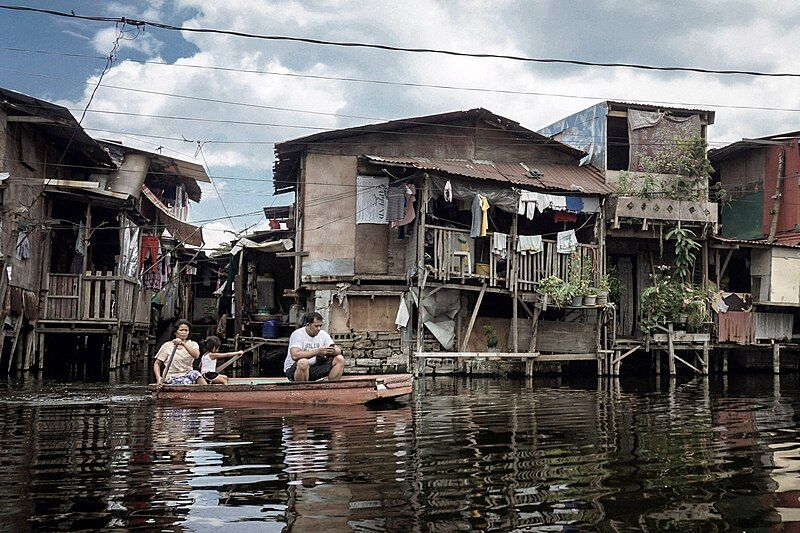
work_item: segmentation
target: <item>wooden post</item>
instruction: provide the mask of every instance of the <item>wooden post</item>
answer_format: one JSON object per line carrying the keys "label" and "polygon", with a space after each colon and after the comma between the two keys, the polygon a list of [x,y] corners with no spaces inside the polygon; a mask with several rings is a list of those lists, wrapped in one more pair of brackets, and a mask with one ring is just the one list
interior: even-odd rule
{"label": "wooden post", "polygon": [[780,344],[777,342],[773,342],[772,346],[773,362],[773,374],[780,374]]}
{"label": "wooden post", "polygon": [[668,330],[669,330],[667,335],[668,339],[668,358],[669,372],[671,376],[676,375],[675,354],[673,338],[673,324],[670,322],[668,326]]}
{"label": "wooden post", "polygon": [[467,352],[467,345],[476,319],[487,287],[486,283],[484,283],[479,294],[469,322],[461,347],[462,352]]}
{"label": "wooden post", "polygon": [[234,283],[235,287],[234,296],[235,314],[234,312],[235,328],[235,335],[242,333],[243,323],[243,314],[244,291],[243,282],[244,260],[245,249],[243,248],[239,253],[239,262],[237,272],[234,278]]}
{"label": "wooden post", "polygon": [[783,147],[779,153],[778,168],[778,174],[775,191],[773,197],[773,207],[771,211],[771,218],[770,229],[767,241],[772,242],[775,240],[782,200],[782,191],[786,173],[785,170],[786,151]]}
{"label": "wooden post", "polygon": [[726,348],[726,349],[723,350],[722,357],[722,372],[724,375],[728,375],[729,355],[730,350]]}
{"label": "wooden post", "polygon": [[427,175],[424,175],[422,179],[422,185],[419,197],[419,213],[417,218],[416,245],[417,260],[416,262],[418,295],[417,302],[416,352],[419,353],[423,351],[423,330],[422,309],[423,289],[425,266],[425,259],[424,255],[427,207],[428,182]]}
{"label": "wooden post", "polygon": [[516,249],[516,245],[518,226],[518,217],[515,212],[512,224],[510,260],[512,261],[507,262],[511,268],[509,268],[507,274],[512,284],[512,325],[511,329],[513,353],[518,353],[518,263]]}
{"label": "wooden post", "polygon": [[661,355],[660,350],[656,349],[652,351],[652,352],[654,360],[655,374],[656,376],[660,376],[661,372]]}
{"label": "wooden post", "polygon": [[702,269],[702,287],[706,290],[708,287],[709,281],[709,277],[708,273],[709,269],[709,240],[710,236],[706,236],[703,242],[702,249],[701,267]]}
{"label": "wooden post", "polygon": [[702,371],[703,375],[709,375],[709,356],[710,350],[708,341],[703,342],[702,359]]}

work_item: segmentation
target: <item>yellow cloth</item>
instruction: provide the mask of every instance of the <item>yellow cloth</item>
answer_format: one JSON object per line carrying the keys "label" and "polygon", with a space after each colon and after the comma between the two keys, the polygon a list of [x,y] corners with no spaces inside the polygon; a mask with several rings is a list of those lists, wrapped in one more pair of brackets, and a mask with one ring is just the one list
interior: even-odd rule
{"label": "yellow cloth", "polygon": [[478,195],[479,197],[482,214],[480,236],[485,237],[487,233],[488,227],[488,214],[489,204],[487,199],[483,195]]}

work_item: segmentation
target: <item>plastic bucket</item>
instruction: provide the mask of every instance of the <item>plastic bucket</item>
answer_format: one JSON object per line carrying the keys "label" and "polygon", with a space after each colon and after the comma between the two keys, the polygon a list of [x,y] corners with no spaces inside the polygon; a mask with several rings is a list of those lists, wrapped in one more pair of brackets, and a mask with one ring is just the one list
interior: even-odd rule
{"label": "plastic bucket", "polygon": [[263,323],[262,332],[262,338],[278,338],[279,326],[277,320],[267,320]]}

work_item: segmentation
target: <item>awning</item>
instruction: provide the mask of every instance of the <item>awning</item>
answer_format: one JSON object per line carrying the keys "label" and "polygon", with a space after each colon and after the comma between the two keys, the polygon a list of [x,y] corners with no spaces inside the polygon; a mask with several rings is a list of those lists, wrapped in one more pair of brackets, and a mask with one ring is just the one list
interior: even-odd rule
{"label": "awning", "polygon": [[142,191],[147,199],[157,208],[159,220],[163,223],[172,236],[182,243],[200,247],[204,245],[202,233],[202,228],[183,221],[173,216],[170,212],[169,208],[159,200],[153,192],[145,185],[142,185]]}
{"label": "awning", "polygon": [[245,248],[252,249],[264,252],[274,252],[287,251],[293,249],[293,243],[292,239],[283,239],[261,243],[256,242],[246,238],[242,238],[235,244],[231,250],[231,255],[234,256],[240,251]]}

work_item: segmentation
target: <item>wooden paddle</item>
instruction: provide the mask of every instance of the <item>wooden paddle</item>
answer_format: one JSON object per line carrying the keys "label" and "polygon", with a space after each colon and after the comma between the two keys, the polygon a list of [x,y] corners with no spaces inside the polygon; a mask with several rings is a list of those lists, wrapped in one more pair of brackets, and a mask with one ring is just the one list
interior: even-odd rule
{"label": "wooden paddle", "polygon": [[242,353],[230,359],[216,369],[216,372],[219,373],[226,368],[232,364],[246,353],[266,344],[267,344],[265,341],[264,343],[260,343],[253,346],[247,349],[242,351]]}
{"label": "wooden paddle", "polygon": [[167,375],[173,361],[176,352],[179,345],[175,344],[170,356],[166,364],[161,378],[157,384],[157,390],[155,396],[157,398],[163,384],[163,382]]}

